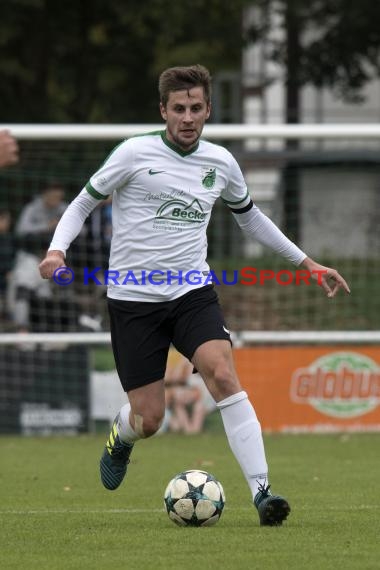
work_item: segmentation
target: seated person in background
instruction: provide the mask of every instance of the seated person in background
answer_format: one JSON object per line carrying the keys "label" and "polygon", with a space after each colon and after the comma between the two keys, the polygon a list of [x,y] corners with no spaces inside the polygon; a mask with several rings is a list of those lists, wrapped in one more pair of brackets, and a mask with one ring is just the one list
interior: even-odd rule
{"label": "seated person in background", "polygon": [[64,188],[59,182],[51,181],[45,188],[42,193],[25,206],[16,224],[15,231],[17,250],[15,265],[10,285],[10,298],[13,321],[18,329],[27,332],[30,328],[30,305],[33,298],[48,299],[52,297],[51,283],[41,278],[38,267],[41,254],[49,243],[60,218],[68,205],[64,201]]}
{"label": "seated person in background", "polygon": [[[198,374],[193,374],[193,366],[189,360],[173,349],[169,352],[168,362],[165,377],[165,394],[168,422],[168,430],[175,432],[181,432],[187,434],[199,433],[203,427],[205,419],[208,413],[216,406],[209,393],[205,394],[204,385]],[[210,407],[210,399],[212,402]]]}

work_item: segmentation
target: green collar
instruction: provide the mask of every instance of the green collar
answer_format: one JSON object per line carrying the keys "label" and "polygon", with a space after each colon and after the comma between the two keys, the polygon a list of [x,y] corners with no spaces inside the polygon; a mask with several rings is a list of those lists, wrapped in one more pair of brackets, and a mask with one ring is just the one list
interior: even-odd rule
{"label": "green collar", "polygon": [[186,151],[182,149],[177,145],[168,140],[167,136],[166,135],[166,131],[162,131],[161,133],[161,137],[165,145],[167,146],[181,156],[185,156],[189,155],[193,153],[198,149],[199,145],[199,140],[196,145],[189,150]]}

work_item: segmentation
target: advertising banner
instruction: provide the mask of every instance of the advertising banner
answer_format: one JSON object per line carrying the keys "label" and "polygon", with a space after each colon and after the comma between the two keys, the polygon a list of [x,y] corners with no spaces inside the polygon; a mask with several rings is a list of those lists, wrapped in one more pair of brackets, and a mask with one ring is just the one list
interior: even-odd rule
{"label": "advertising banner", "polygon": [[264,431],[275,432],[323,432],[346,431],[380,431],[380,347],[368,346],[285,346],[238,348],[234,350],[235,363],[240,380],[254,405]]}
{"label": "advertising banner", "polygon": [[17,433],[25,435],[73,435],[88,431],[89,419],[89,349],[81,346],[73,346],[55,347],[51,346],[26,348],[21,349],[14,346],[0,347],[0,433],[12,434]]}

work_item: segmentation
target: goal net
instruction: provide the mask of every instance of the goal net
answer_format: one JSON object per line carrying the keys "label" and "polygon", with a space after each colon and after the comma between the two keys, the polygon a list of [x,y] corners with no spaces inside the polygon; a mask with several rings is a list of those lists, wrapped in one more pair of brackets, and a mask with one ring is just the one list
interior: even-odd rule
{"label": "goal net", "polygon": [[[276,378],[282,378],[288,353],[273,352],[279,347],[303,349],[331,347],[334,353],[346,351],[356,343],[370,360],[358,365],[343,359],[337,368],[349,371],[336,376],[335,383],[356,385],[354,396],[360,400],[365,381],[369,399],[376,400],[376,363],[380,312],[380,214],[379,165],[380,127],[367,125],[302,125],[298,126],[210,125],[205,129],[204,138],[223,144],[232,151],[243,169],[252,199],[277,225],[307,253],[324,265],[336,267],[349,283],[353,293],[328,300],[317,286],[297,278],[296,269],[281,258],[243,235],[225,206],[217,200],[208,230],[209,261],[227,322],[234,336],[239,371],[246,378],[254,374],[253,359],[261,357]],[[121,398],[117,384],[109,341],[109,326],[105,300],[106,290],[102,277],[107,265],[111,233],[111,203],[102,203],[87,220],[81,233],[72,245],[67,260],[75,278],[69,283],[40,282],[36,273],[36,264],[48,246],[57,219],[114,147],[124,138],[163,127],[157,125],[101,126],[8,125],[19,141],[22,158],[17,166],[0,170],[0,233],[1,255],[0,310],[0,431],[30,433],[77,432],[94,426],[98,420],[109,421],[115,403],[105,403],[106,411],[93,412],[99,402],[95,386],[104,394],[108,390],[116,402]],[[306,397],[296,391],[295,401],[318,399],[319,390],[329,390],[321,380],[320,387]],[[49,221],[38,216],[44,200],[50,201],[52,215]],[[371,371],[372,377],[359,381],[352,371],[356,367]],[[84,269],[101,268],[95,279],[85,279]],[[293,429],[284,422],[279,426],[263,422],[270,429]],[[319,382],[305,365],[310,383]],[[320,357],[317,353],[308,357],[311,364]],[[259,348],[268,351],[261,354],[251,352]],[[309,425],[299,419],[298,428]],[[303,361],[299,352],[294,361]],[[334,397],[343,397],[338,389]]]}

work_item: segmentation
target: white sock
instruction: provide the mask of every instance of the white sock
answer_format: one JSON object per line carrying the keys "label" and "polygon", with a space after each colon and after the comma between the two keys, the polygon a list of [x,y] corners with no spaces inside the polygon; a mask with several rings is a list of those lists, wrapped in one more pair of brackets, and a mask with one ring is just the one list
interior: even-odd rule
{"label": "white sock", "polygon": [[127,403],[121,408],[120,413],[118,425],[117,427],[119,436],[121,440],[127,443],[133,443],[141,438],[134,430],[130,424],[130,420],[129,419],[130,415],[131,407],[129,403]]}
{"label": "white sock", "polygon": [[253,499],[259,490],[259,486],[267,483],[268,466],[266,460],[261,428],[253,407],[248,398],[246,392],[242,391],[217,403],[217,406],[220,410],[227,437],[231,448],[241,468],[251,490]]}

